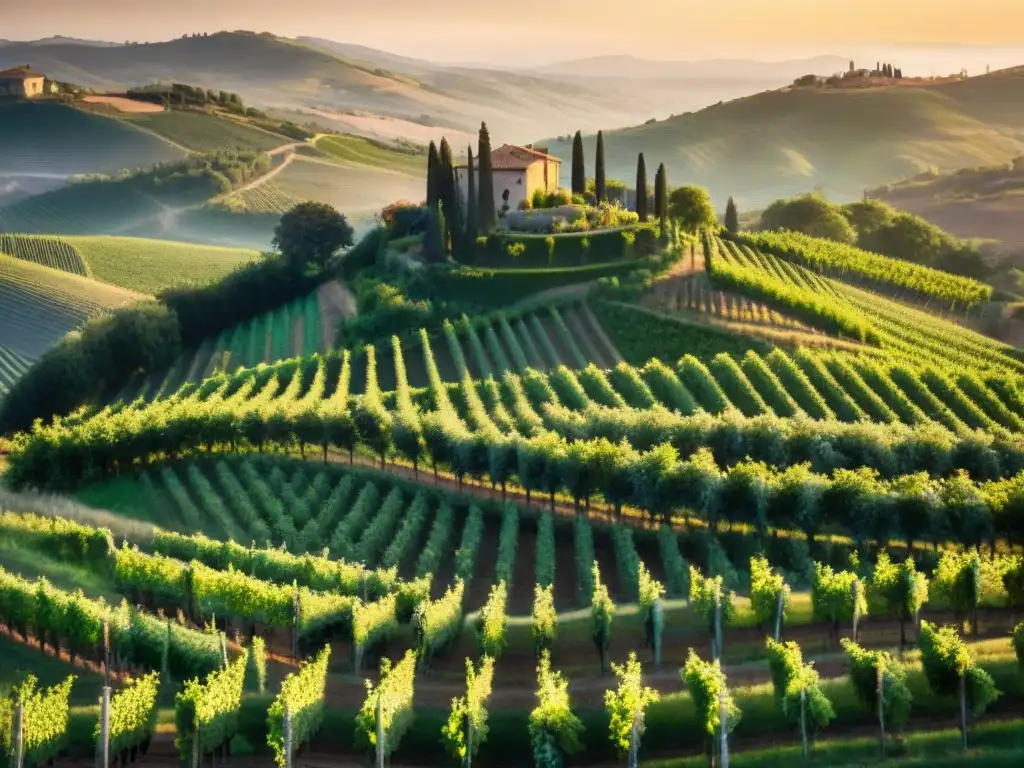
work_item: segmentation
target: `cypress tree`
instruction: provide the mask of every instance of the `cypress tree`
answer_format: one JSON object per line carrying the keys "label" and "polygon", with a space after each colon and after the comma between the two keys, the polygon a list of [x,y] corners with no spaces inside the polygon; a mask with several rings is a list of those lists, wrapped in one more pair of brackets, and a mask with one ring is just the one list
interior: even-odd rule
{"label": "cypress tree", "polygon": [[466,230],[467,244],[470,248],[474,248],[479,227],[477,217],[477,199],[475,171],[473,151],[470,145],[468,149],[468,160],[467,171],[468,175],[467,184],[466,217]]}
{"label": "cypress tree", "polygon": [[667,225],[668,195],[667,174],[663,163],[660,163],[658,171],[658,176],[656,198],[660,200],[660,205],[657,214],[660,220],[661,236],[663,241],[667,239]]}
{"label": "cypress tree", "polygon": [[646,222],[648,218],[647,181],[647,177],[645,161],[642,151],[638,157],[638,162],[636,184],[636,211],[641,222]]}
{"label": "cypress tree", "polygon": [[586,182],[585,157],[582,136],[580,131],[577,131],[573,141],[572,162],[571,190],[573,195],[583,195],[586,191]]}
{"label": "cypress tree", "polygon": [[597,135],[595,170],[595,194],[596,202],[599,203],[607,201],[604,148],[603,131],[599,131]]}
{"label": "cypress tree", "polygon": [[737,233],[739,230],[738,213],[733,198],[730,196],[727,203],[724,220],[726,229],[731,233]]}
{"label": "cypress tree", "polygon": [[479,169],[479,185],[477,211],[478,226],[481,233],[488,234],[494,230],[496,219],[490,139],[486,123],[482,123],[479,135],[478,157]]}
{"label": "cypress tree", "polygon": [[438,263],[444,260],[444,254],[442,236],[443,224],[438,202],[428,207],[427,214],[426,229],[424,237],[424,258],[429,263]]}
{"label": "cypress tree", "polygon": [[662,163],[656,171],[654,187],[654,208],[652,213],[655,218],[659,218],[663,206],[662,193],[663,195],[662,182],[662,176],[664,171],[664,167]]}
{"label": "cypress tree", "polygon": [[439,180],[438,166],[439,162],[438,150],[433,140],[431,140],[429,146],[428,152],[427,175],[427,182],[426,203],[428,207],[436,205],[439,199],[440,191],[438,184]]}

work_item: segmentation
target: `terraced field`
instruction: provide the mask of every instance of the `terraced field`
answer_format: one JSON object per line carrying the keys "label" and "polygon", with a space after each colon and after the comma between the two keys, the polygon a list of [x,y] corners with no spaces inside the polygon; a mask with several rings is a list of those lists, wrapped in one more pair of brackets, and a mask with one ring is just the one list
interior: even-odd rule
{"label": "terraced field", "polygon": [[105,309],[121,306],[143,298],[140,294],[68,273],[48,268],[23,260],[0,255],[0,346],[5,347],[24,357],[35,358],[41,355],[67,332],[77,327],[87,318]]}
{"label": "terraced field", "polygon": [[266,151],[287,143],[290,139],[227,119],[193,111],[171,110],[159,113],[130,115],[123,118],[126,122],[158,135],[190,151],[206,153],[221,150]]}

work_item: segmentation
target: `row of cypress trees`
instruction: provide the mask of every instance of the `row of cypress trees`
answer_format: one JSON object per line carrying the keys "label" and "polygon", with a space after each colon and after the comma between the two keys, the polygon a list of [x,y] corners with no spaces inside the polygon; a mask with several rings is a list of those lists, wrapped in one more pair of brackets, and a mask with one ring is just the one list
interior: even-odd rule
{"label": "row of cypress trees", "polygon": [[[441,262],[449,252],[473,247],[478,236],[492,232],[496,223],[496,211],[493,193],[493,173],[489,132],[485,123],[481,123],[476,158],[471,145],[468,149],[468,186],[464,210],[459,194],[451,147],[446,138],[442,138],[439,149],[431,140],[428,151],[427,184],[427,222],[424,246],[424,255],[428,262]],[[479,166],[479,185],[477,177],[477,166]]]}

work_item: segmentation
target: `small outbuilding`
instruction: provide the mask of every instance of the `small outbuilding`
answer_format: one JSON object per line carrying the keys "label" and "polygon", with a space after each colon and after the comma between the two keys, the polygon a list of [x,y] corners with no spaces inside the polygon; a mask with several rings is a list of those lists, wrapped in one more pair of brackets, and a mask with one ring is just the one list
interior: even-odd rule
{"label": "small outbuilding", "polygon": [[33,98],[43,95],[46,91],[46,77],[27,66],[0,71],[0,97]]}

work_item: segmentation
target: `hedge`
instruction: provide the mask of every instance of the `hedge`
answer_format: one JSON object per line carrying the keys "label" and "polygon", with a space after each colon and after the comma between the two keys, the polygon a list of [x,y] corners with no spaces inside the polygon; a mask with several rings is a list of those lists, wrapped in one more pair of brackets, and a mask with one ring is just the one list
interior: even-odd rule
{"label": "hedge", "polygon": [[[471,262],[477,265],[537,267],[581,266],[646,257],[656,249],[657,234],[652,223],[608,229],[556,234],[494,233],[477,241]],[[517,245],[522,245],[523,251],[514,257],[509,251]]]}

